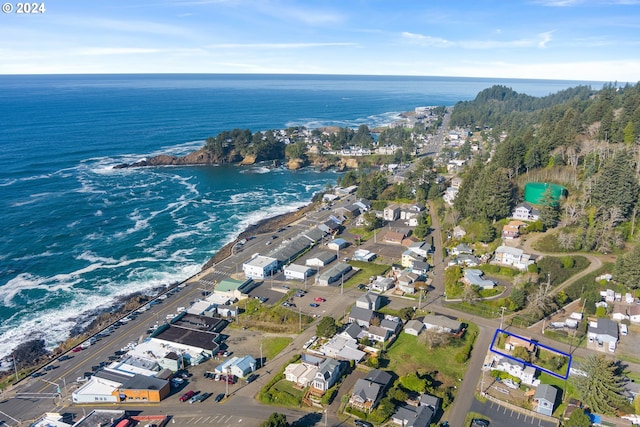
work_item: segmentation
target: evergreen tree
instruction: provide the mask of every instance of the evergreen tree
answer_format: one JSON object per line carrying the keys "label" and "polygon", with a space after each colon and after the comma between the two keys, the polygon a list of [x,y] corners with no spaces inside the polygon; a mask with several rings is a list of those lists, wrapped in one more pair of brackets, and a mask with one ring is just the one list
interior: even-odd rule
{"label": "evergreen tree", "polygon": [[556,226],[559,220],[560,216],[560,208],[559,203],[553,198],[550,187],[546,189],[540,202],[540,210],[539,218],[545,229],[552,228]]}
{"label": "evergreen tree", "polygon": [[576,385],[577,391],[583,403],[594,413],[607,414],[615,414],[616,410],[626,404],[625,399],[622,395],[624,380],[621,374],[619,365],[615,362],[602,355],[598,355],[590,354],[583,362],[581,366],[587,375],[576,377]]}
{"label": "evergreen tree", "polygon": [[640,287],[640,244],[634,247],[632,251],[617,257],[616,266],[614,272],[617,281],[622,284],[634,289]]}
{"label": "evergreen tree", "polygon": [[322,319],[318,324],[316,328],[316,335],[323,337],[330,337],[336,334],[338,328],[335,319],[332,317],[327,316],[322,318]]}
{"label": "evergreen tree", "polygon": [[600,175],[591,190],[591,199],[593,204],[598,208],[607,210],[613,207],[618,207],[623,216],[627,219],[637,201],[638,195],[638,182],[635,171],[628,155],[624,152],[620,152],[603,165]]}
{"label": "evergreen tree", "polygon": [[591,421],[589,416],[584,410],[580,408],[576,408],[571,414],[568,420],[565,425],[567,427],[591,427]]}

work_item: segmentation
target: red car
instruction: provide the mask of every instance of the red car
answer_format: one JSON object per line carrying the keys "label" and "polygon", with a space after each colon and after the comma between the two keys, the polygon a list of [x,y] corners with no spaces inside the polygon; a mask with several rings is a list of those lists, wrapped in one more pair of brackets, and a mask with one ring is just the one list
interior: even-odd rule
{"label": "red car", "polygon": [[183,402],[187,401],[197,394],[192,389],[184,394],[178,399],[182,402]]}
{"label": "red car", "polygon": [[326,299],[321,297],[318,297],[314,298],[314,301],[319,302],[325,302],[326,300]]}
{"label": "red car", "polygon": [[72,352],[79,352],[83,350],[83,348],[79,346],[74,348],[73,347]]}

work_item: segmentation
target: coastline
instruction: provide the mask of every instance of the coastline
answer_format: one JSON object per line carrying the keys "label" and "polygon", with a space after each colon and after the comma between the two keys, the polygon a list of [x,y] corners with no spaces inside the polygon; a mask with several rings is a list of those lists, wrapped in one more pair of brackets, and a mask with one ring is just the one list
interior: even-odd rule
{"label": "coastline", "polygon": [[[29,358],[31,363],[22,362],[20,369],[22,371],[43,365],[69,351],[91,336],[98,333],[153,299],[180,284],[191,282],[203,272],[222,260],[232,255],[232,248],[240,241],[253,235],[273,232],[302,218],[307,212],[311,210],[320,198],[320,193],[316,193],[308,204],[294,211],[263,219],[256,223],[251,225],[241,232],[236,238],[219,249],[216,254],[204,263],[199,272],[183,280],[152,289],[149,293],[136,292],[119,298],[111,307],[93,311],[84,315],[82,319],[78,319],[78,323],[70,332],[70,336],[51,351],[47,351],[45,346],[41,347],[42,352],[40,356]],[[13,371],[0,372],[0,381],[14,375]],[[39,339],[25,341],[22,345],[38,343]],[[91,319],[87,326],[81,326],[82,320]],[[13,384],[20,382],[29,376],[27,375]],[[12,349],[13,353],[21,346]]]}

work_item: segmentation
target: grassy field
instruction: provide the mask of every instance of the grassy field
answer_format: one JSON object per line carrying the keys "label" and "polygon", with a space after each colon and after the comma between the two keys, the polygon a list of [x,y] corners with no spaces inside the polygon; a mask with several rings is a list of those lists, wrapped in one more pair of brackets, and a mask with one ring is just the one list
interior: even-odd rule
{"label": "grassy field", "polygon": [[278,354],[292,342],[292,338],[288,337],[269,337],[262,340],[263,352],[263,356],[268,360],[272,359]]}
{"label": "grassy field", "polygon": [[369,283],[369,278],[372,276],[384,275],[390,268],[390,266],[383,264],[371,263],[359,261],[349,261],[349,264],[356,268],[361,269],[357,273],[346,281],[345,280],[344,287],[347,288],[352,288],[356,286],[360,283],[367,284]]}
{"label": "grassy field", "polygon": [[424,345],[418,342],[418,338],[403,332],[388,350],[387,355],[389,362],[388,369],[393,371],[400,376],[418,372],[430,372],[437,371],[439,376],[438,380],[442,381],[446,386],[457,383],[459,378],[463,378],[467,365],[454,361],[454,355],[460,351],[466,344],[475,340],[478,332],[477,325],[470,324],[464,339],[454,340],[452,345],[446,346],[429,351]]}

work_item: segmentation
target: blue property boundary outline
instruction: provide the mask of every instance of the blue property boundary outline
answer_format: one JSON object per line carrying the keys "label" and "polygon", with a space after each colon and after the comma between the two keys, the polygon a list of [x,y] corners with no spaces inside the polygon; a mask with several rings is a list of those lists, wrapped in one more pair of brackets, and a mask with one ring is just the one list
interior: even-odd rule
{"label": "blue property boundary outline", "polygon": [[[526,338],[506,331],[502,329],[496,329],[490,348],[491,351],[507,358],[523,364],[526,366],[530,366],[556,377],[564,380],[568,379],[570,373],[572,362],[572,355],[553,348]],[[500,332],[508,336],[513,336],[522,340],[533,344],[536,346],[541,347],[568,358],[568,364],[565,376],[562,375],[539,366],[514,357],[510,355],[494,349],[494,346]]]}

